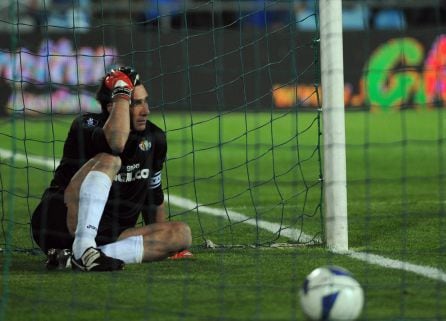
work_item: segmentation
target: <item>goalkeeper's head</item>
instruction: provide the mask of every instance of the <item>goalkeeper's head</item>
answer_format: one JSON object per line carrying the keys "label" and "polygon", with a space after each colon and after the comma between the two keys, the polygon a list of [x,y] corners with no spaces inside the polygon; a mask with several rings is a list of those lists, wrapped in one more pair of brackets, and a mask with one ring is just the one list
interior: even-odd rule
{"label": "goalkeeper's head", "polygon": [[[112,101],[112,90],[108,88],[105,84],[105,78],[111,73],[107,73],[101,80],[99,87],[96,93],[96,100],[100,103],[101,107],[103,113],[108,115],[108,111],[107,107]],[[139,78],[139,74],[132,67],[126,66],[122,66],[114,70],[119,70],[127,75],[135,86],[142,84]]]}

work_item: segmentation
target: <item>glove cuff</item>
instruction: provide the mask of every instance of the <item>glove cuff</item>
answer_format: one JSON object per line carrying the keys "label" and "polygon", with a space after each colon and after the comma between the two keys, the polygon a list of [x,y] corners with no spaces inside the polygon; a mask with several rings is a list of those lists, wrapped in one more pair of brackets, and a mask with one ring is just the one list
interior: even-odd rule
{"label": "glove cuff", "polygon": [[111,96],[112,100],[119,97],[128,100],[129,102],[131,101],[131,97],[132,91],[130,88],[126,87],[115,87],[112,91],[112,92]]}

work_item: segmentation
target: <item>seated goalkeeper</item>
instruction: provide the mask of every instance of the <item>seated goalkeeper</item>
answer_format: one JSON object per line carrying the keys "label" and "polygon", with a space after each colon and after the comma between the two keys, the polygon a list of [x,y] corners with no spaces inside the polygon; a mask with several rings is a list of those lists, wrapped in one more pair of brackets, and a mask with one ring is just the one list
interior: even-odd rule
{"label": "seated goalkeeper", "polygon": [[[111,70],[102,80],[96,97],[101,105],[102,113],[98,114],[88,113],[76,118],[73,122],[64,145],[63,156],[49,187],[45,191],[39,204],[33,214],[31,223],[34,240],[48,256],[47,267],[52,268],[62,263],[58,261],[69,256],[68,262],[74,270],[89,271],[109,271],[122,269],[125,263],[137,263],[161,260],[179,253],[191,254],[187,250],[191,244],[191,232],[189,226],[183,222],[165,221],[164,196],[161,183],[161,172],[166,155],[167,145],[164,132],[149,120],[148,94],[135,71],[128,67],[121,67],[116,70]],[[138,219],[141,212],[147,225],[137,226]]]}

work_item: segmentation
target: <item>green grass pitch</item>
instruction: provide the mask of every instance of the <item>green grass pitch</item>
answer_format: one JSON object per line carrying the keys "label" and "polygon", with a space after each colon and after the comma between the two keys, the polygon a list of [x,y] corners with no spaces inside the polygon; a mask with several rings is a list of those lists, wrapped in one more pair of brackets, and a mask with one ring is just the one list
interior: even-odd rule
{"label": "green grass pitch", "polygon": [[[72,117],[0,119],[0,133],[1,243],[6,237],[17,251],[0,253],[1,283],[0,321],[37,320],[197,320],[304,320],[299,304],[298,291],[305,276],[316,267],[329,264],[339,265],[351,270],[364,288],[366,301],[361,320],[446,320],[444,271],[446,267],[445,169],[446,165],[445,128],[446,117],[442,110],[382,113],[352,112],[346,115],[349,229],[350,248],[356,252],[375,254],[381,259],[375,265],[346,255],[329,252],[323,246],[267,247],[242,247],[206,249],[201,246],[207,238],[218,244],[238,245],[289,242],[286,237],[239,221],[228,221],[227,216],[217,217],[175,203],[169,205],[171,220],[186,220],[191,225],[194,236],[194,259],[127,266],[125,270],[117,273],[74,273],[70,271],[45,271],[43,254],[19,251],[33,248],[29,233],[29,216],[52,176],[51,164],[57,162]],[[321,237],[319,162],[317,119],[315,113],[288,114],[284,113],[223,114],[218,117],[208,114],[165,114],[155,111],[149,116],[161,127],[167,129],[169,151],[163,180],[170,194],[196,201],[209,208],[229,210],[264,221],[275,223]],[[383,258],[396,260],[397,268],[384,267]],[[11,159],[4,150],[12,150],[27,157]],[[419,273],[409,272],[411,264],[420,268]]]}

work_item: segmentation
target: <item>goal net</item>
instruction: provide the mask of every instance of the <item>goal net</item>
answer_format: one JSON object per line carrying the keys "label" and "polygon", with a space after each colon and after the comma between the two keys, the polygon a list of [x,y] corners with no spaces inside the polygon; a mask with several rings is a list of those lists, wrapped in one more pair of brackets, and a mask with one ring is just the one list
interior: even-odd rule
{"label": "goal net", "polygon": [[[2,39],[0,57],[0,72],[3,85],[0,134],[1,146],[1,247],[17,250],[35,249],[29,230],[30,216],[49,182],[61,156],[63,143],[72,119],[81,112],[101,110],[93,98],[98,81],[110,68],[119,65],[131,65],[138,71],[149,93],[150,119],[166,132],[168,143],[168,154],[163,173],[163,182],[170,219],[185,221],[192,227],[195,245],[227,246],[268,245],[275,243],[320,243],[322,238],[321,209],[320,122],[318,88],[318,36],[316,31],[303,33],[299,29],[300,24],[315,24],[314,8],[297,22],[293,2],[270,2],[260,5],[236,3],[193,1],[179,1],[172,5],[127,1],[109,6],[99,1],[89,2],[87,9],[74,2],[66,8],[61,6],[30,8],[21,2],[12,1],[2,22]],[[57,14],[64,9],[64,18]]]}

